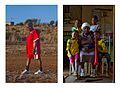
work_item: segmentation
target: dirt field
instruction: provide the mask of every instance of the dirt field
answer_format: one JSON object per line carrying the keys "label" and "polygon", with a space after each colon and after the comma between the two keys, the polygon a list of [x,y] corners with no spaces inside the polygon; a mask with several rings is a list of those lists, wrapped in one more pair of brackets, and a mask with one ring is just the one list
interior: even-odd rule
{"label": "dirt field", "polygon": [[24,70],[25,66],[26,58],[25,54],[24,54],[20,56],[15,56],[7,55],[6,60],[6,82],[9,83],[17,83],[15,82],[20,83],[56,83],[57,81],[57,60],[55,56],[47,57],[42,57],[43,68],[44,74],[40,75],[34,75],[34,72],[38,70],[38,62],[36,60],[32,60],[30,68],[30,72],[31,72],[30,74],[21,78],[20,77],[21,72]]}
{"label": "dirt field", "polygon": [[9,83],[56,83],[57,81],[57,48],[55,44],[41,44],[41,55],[43,68],[44,74],[40,75],[34,75],[34,71],[35,72],[39,69],[39,65],[37,60],[33,60],[31,61],[30,70],[30,74],[20,77],[21,72],[25,69],[26,57],[25,45],[24,44],[20,45],[20,44],[18,45],[7,45],[6,48],[6,82]]}

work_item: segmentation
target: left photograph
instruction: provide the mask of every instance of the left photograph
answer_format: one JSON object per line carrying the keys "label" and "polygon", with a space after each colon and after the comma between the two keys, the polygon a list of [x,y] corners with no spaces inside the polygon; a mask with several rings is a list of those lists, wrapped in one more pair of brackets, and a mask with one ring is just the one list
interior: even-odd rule
{"label": "left photograph", "polygon": [[58,82],[57,73],[57,45],[58,41],[57,34],[58,30],[57,23],[58,25],[57,5],[6,5],[6,83],[56,83]]}

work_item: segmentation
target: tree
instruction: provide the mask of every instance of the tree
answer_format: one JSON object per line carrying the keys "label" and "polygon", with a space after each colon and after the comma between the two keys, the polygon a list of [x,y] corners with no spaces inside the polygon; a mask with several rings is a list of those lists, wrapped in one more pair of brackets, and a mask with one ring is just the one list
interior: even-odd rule
{"label": "tree", "polygon": [[55,25],[57,28],[58,23],[56,20]]}
{"label": "tree", "polygon": [[29,23],[33,23],[33,25],[39,25],[40,23],[40,19],[34,19],[36,18],[32,19],[28,19],[24,22],[25,24]]}
{"label": "tree", "polygon": [[50,23],[50,25],[53,25],[55,23],[54,20],[51,20]]}
{"label": "tree", "polygon": [[21,21],[21,23],[15,24],[18,25],[23,26],[24,25]]}
{"label": "tree", "polygon": [[25,22],[25,24],[30,23],[32,23],[32,20],[31,19],[27,19]]}

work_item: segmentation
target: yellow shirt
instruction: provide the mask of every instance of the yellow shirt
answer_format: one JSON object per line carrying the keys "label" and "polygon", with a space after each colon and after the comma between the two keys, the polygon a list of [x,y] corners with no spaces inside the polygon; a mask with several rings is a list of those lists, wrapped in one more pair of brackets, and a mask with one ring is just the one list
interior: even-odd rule
{"label": "yellow shirt", "polygon": [[71,54],[68,52],[68,54],[67,54],[70,59],[72,53],[72,55],[74,55],[78,53],[79,53],[79,47],[78,40],[74,39],[68,39],[67,44],[67,48],[66,49],[67,51],[70,50]]}
{"label": "yellow shirt", "polygon": [[98,46],[100,47],[100,51],[98,48],[98,51],[104,53],[108,52],[107,47],[104,42],[102,38],[101,40],[98,41]]}

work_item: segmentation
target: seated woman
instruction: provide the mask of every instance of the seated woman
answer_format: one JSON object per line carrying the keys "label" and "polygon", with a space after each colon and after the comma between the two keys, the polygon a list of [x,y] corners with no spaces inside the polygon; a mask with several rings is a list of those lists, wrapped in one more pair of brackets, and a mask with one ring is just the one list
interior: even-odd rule
{"label": "seated woman", "polygon": [[[94,36],[92,32],[90,32],[90,25],[86,22],[84,23],[83,23],[81,28],[83,31],[83,32],[80,36],[80,44],[79,42],[80,48],[80,63],[81,65],[80,76],[85,76],[84,67],[84,62],[90,62],[92,65],[94,62],[94,37],[92,36]],[[95,71],[94,67],[95,68],[93,64],[92,66],[93,70],[92,68],[92,75],[95,75]]]}

